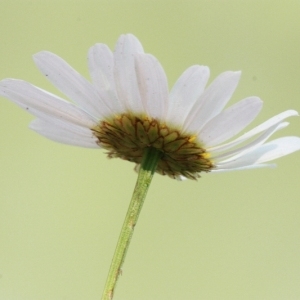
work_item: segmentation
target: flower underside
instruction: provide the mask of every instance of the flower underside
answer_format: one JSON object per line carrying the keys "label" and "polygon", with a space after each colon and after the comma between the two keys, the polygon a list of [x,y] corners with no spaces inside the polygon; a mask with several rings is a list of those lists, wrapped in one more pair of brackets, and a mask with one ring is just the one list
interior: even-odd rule
{"label": "flower underside", "polygon": [[162,153],[155,172],[175,178],[181,175],[191,179],[196,179],[200,177],[199,172],[208,172],[214,167],[212,162],[209,158],[209,155],[196,139],[196,135],[181,134],[178,130],[147,116],[137,116],[129,113],[125,113],[121,115],[107,118],[92,129],[95,136],[98,138],[100,146],[108,151],[108,158],[119,158],[140,164],[146,147],[153,147]]}

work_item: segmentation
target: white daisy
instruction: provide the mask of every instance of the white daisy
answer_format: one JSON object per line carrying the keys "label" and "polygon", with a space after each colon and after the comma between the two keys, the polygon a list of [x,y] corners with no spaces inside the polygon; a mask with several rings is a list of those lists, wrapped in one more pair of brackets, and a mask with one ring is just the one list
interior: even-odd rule
{"label": "white daisy", "polygon": [[193,179],[197,178],[201,172],[213,172],[263,167],[272,165],[265,163],[300,149],[300,137],[285,137],[266,142],[273,133],[287,126],[286,118],[298,115],[297,111],[291,110],[283,112],[235,139],[231,140],[255,119],[262,107],[262,101],[256,97],[248,97],[225,109],[239,81],[240,72],[225,72],[220,75],[205,89],[209,76],[209,67],[196,65],[189,68],[183,73],[169,93],[165,72],[156,58],[149,54],[144,53],[143,48],[138,39],[130,34],[120,36],[113,53],[105,44],[97,44],[88,51],[88,64],[91,77],[91,83],[59,57],[52,53],[44,51],[33,56],[37,66],[50,82],[68,98],[72,103],[21,80],[7,79],[0,81],[0,95],[8,98],[37,117],[30,125],[33,130],[50,139],[62,143],[91,148],[102,148],[108,151],[108,157],[112,158],[117,157],[140,164],[145,148],[150,147],[158,149],[162,154],[157,167],[157,172],[175,178],[187,177]]}

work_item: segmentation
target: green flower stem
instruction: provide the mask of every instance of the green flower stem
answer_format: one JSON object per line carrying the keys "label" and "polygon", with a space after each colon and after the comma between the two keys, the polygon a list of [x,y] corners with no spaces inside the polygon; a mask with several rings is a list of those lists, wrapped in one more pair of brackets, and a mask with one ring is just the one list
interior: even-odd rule
{"label": "green flower stem", "polygon": [[121,231],[114,255],[112,261],[106,283],[103,294],[101,300],[112,300],[114,292],[118,278],[121,272],[121,268],[122,266],[130,243],[134,228],[136,224],[146,196],[149,187],[153,176],[157,166],[158,161],[161,156],[161,152],[153,148],[150,147],[144,152],[140,168],[136,184],[133,194]]}

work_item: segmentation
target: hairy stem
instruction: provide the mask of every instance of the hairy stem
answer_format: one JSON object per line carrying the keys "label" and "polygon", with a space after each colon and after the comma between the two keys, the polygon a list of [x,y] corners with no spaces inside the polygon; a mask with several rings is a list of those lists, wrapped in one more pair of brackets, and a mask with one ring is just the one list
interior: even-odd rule
{"label": "hairy stem", "polygon": [[118,278],[121,272],[121,268],[124,262],[125,258],[132,236],[134,228],[136,224],[146,196],[148,190],[153,176],[157,166],[158,161],[161,156],[161,152],[153,148],[150,147],[145,150],[139,172],[136,184],[130,204],[123,224],[119,238],[109,271],[106,283],[103,294],[101,300],[109,300],[113,299],[115,289]]}

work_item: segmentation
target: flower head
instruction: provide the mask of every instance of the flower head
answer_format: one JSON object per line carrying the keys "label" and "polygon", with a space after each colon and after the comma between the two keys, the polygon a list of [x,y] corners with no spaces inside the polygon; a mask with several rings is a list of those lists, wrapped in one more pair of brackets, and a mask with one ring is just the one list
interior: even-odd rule
{"label": "flower head", "polygon": [[68,98],[70,102],[21,80],[5,79],[0,82],[0,95],[8,98],[37,117],[29,126],[43,136],[58,142],[90,148],[102,148],[108,151],[108,157],[112,158],[117,157],[140,164],[143,152],[149,147],[157,148],[162,154],[157,167],[157,172],[175,178],[187,177],[193,179],[197,178],[201,172],[212,172],[272,166],[265,163],[300,149],[300,137],[284,137],[266,143],[271,134],[289,125],[284,121],[287,117],[298,115],[296,111],[289,110],[279,114],[240,136],[233,138],[255,119],[262,107],[262,101],[257,97],[248,97],[225,109],[239,81],[240,72],[225,72],[220,75],[206,88],[209,77],[209,67],[196,65],[190,67],[182,74],[169,93],[167,79],[163,69],[155,57],[145,53],[138,39],[130,34],[120,36],[113,53],[105,44],[96,44],[88,51],[88,64],[91,78],[91,82],[87,80],[59,57],[52,53],[44,51],[33,56],[37,66],[50,82]]}

